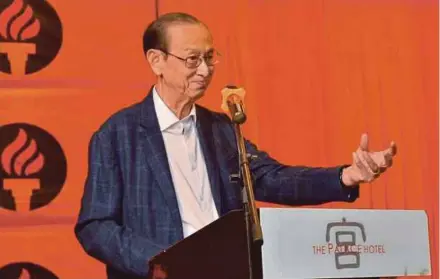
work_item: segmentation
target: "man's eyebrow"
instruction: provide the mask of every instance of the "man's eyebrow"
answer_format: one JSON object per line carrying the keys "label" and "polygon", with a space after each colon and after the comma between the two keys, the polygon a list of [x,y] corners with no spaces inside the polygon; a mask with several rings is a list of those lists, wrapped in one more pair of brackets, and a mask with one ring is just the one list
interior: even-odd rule
{"label": "man's eyebrow", "polygon": [[[198,49],[192,48],[185,48],[184,51],[191,51],[201,53],[202,51]],[[212,47],[210,48],[205,52],[208,53],[214,51],[214,48]]]}
{"label": "man's eyebrow", "polygon": [[184,51],[199,51],[199,50],[192,48],[185,48]]}

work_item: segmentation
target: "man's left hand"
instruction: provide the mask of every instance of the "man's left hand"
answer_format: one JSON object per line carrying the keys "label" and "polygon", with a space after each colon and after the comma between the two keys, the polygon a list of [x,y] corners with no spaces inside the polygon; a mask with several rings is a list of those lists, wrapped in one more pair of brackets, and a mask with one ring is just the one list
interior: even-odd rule
{"label": "man's left hand", "polygon": [[361,137],[360,147],[353,153],[353,162],[351,166],[343,169],[342,178],[342,182],[347,186],[352,186],[367,182],[371,182],[378,178],[383,173],[392,165],[392,161],[397,151],[397,147],[395,143],[391,141],[390,147],[382,151],[376,152],[370,152],[368,146],[368,136],[364,133]]}

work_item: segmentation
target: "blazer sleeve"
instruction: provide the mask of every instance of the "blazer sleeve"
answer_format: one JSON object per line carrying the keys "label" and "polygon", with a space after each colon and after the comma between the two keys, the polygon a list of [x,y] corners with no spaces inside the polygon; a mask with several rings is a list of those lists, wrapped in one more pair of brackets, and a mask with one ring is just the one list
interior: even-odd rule
{"label": "blazer sleeve", "polygon": [[126,273],[141,276],[146,276],[148,272],[148,260],[165,248],[144,237],[139,236],[130,229],[122,224],[122,200],[123,186],[121,180],[120,167],[116,164],[115,151],[112,146],[109,135],[96,133],[92,137],[89,148],[89,160],[88,173],[81,203],[81,207],[77,223],[74,229],[76,236],[86,253],[107,265]]}
{"label": "blazer sleeve", "polygon": [[250,162],[250,168],[254,178],[255,196],[257,200],[289,205],[316,205],[334,201],[353,202],[359,197],[359,185],[352,187],[348,187],[342,184],[340,178],[341,171],[345,166],[325,168],[298,166],[291,166],[282,164],[272,158],[265,152],[260,150],[250,141],[246,140],[246,148],[249,154],[258,156]]}

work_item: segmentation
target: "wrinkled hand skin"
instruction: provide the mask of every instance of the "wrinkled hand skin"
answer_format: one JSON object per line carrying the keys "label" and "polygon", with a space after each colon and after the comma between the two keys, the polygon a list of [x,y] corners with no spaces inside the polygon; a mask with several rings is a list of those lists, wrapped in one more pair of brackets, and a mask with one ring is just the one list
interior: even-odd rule
{"label": "wrinkled hand skin", "polygon": [[392,166],[393,160],[397,153],[397,147],[395,143],[391,142],[389,147],[381,151],[370,151],[368,145],[368,136],[363,133],[358,149],[352,154],[353,160],[352,165],[344,169],[342,175],[342,182],[347,186],[353,186],[358,185],[361,183],[371,183]]}

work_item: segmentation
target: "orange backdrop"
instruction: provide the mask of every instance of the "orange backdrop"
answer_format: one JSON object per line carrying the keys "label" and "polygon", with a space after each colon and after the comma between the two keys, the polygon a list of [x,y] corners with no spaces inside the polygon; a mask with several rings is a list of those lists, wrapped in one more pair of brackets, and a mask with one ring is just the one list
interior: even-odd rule
{"label": "orange backdrop", "polygon": [[[438,58],[438,0],[291,0],[223,0],[219,1],[187,0],[76,1],[48,0],[60,18],[63,28],[63,40],[59,53],[47,67],[35,73],[22,76],[0,73],[0,124],[27,123],[40,127],[55,137],[64,151],[67,161],[67,176],[61,192],[50,204],[35,210],[20,212],[0,208],[0,267],[17,262],[31,262],[45,267],[61,278],[105,278],[104,266],[85,254],[74,237],[73,231],[87,169],[87,146],[92,133],[113,112],[144,97],[154,80],[143,57],[141,37],[145,26],[155,18],[156,8],[160,14],[173,11],[189,12],[207,23],[213,33],[216,47],[223,54],[211,87],[201,103],[214,110],[220,110],[221,90],[226,84],[232,83],[245,87],[249,119],[244,128],[246,136],[284,163],[328,166],[351,162],[351,154],[358,146],[361,133],[368,132],[372,149],[386,148],[392,139],[398,143],[398,154],[393,167],[375,183],[362,185],[360,199],[353,204],[332,203],[321,207],[391,209],[423,209],[428,215],[433,273],[431,279],[438,279],[438,139]],[[36,13],[36,18],[44,19],[44,15]],[[259,206],[276,206],[260,202]]]}

